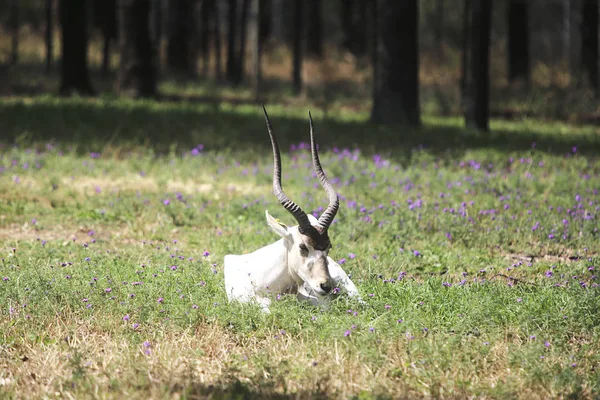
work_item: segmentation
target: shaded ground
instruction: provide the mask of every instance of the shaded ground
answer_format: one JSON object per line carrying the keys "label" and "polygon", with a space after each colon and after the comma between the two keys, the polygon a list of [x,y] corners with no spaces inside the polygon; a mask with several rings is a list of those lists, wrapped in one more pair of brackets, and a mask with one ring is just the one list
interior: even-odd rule
{"label": "shaded ground", "polygon": [[[33,141],[56,141],[67,146],[74,146],[82,152],[97,151],[105,152],[117,147],[122,154],[128,146],[150,146],[155,152],[187,151],[202,143],[207,150],[233,149],[237,151],[252,150],[269,151],[270,144],[266,137],[264,120],[260,106],[252,105],[235,107],[229,103],[196,104],[184,103],[137,102],[106,99],[73,99],[66,101],[57,98],[45,97],[40,99],[12,99],[0,102],[1,140],[5,143],[29,143]],[[369,153],[382,152],[399,160],[409,160],[415,148],[425,148],[443,158],[457,156],[470,149],[492,149],[503,152],[527,149],[535,146],[537,150],[560,155],[574,151],[592,155],[600,152],[600,134],[594,125],[576,128],[558,124],[546,125],[534,122],[516,124],[496,122],[492,126],[493,133],[485,134],[465,130],[460,120],[440,120],[433,118],[426,119],[421,129],[399,126],[376,126],[365,121],[366,115],[342,113],[342,118],[321,120],[322,113],[313,111],[319,143],[326,147],[351,148],[355,146]],[[267,104],[275,131],[284,149],[289,145],[308,141],[308,120],[304,107],[286,108]]]}

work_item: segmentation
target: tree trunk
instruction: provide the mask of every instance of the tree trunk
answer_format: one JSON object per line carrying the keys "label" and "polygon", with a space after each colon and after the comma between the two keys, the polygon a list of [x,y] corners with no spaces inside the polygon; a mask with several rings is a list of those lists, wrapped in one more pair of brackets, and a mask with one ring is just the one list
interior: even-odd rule
{"label": "tree trunk", "polygon": [[[342,47],[349,51],[353,52],[353,37],[354,39],[353,30],[354,26],[353,22],[354,6],[355,0],[340,0],[340,13],[340,20],[342,31]],[[377,1],[379,0],[372,0]]]}
{"label": "tree trunk", "polygon": [[61,27],[62,54],[61,61],[61,75],[60,94],[70,94],[73,90],[88,95],[94,94],[89,77],[87,58],[88,35],[87,28],[87,12],[86,1],[80,0],[60,0],[59,8]]}
{"label": "tree trunk", "polygon": [[252,81],[252,85],[255,100],[260,99],[261,80],[262,76],[261,71],[262,39],[260,34],[261,22],[261,15],[262,11],[261,6],[265,3],[261,0],[252,0],[252,4],[250,17],[251,35],[251,43],[253,43],[253,58],[252,62],[253,68]]}
{"label": "tree trunk", "polygon": [[309,55],[319,59],[323,57],[323,31],[322,27],[323,23],[322,8],[322,0],[308,0],[308,13],[309,17],[307,22],[308,26],[307,39],[307,47],[306,51],[308,56]]}
{"label": "tree trunk", "polygon": [[522,79],[528,82],[530,74],[529,59],[529,44],[528,11],[528,0],[510,0],[508,7],[508,71],[509,81],[513,82],[518,79]]}
{"label": "tree trunk", "polygon": [[210,18],[215,0],[202,0],[200,7],[200,42],[202,61],[201,75],[206,77],[208,74],[210,59],[210,44],[211,40]]}
{"label": "tree trunk", "polygon": [[462,46],[461,69],[460,90],[461,108],[465,109],[467,100],[467,78],[469,61],[470,59],[469,55],[470,50],[471,28],[471,0],[464,0],[463,7],[463,27]]}
{"label": "tree trunk", "polygon": [[51,72],[53,60],[53,0],[45,0],[45,19],[46,23],[45,32],[46,63],[46,73],[48,74]]}
{"label": "tree trunk", "polygon": [[93,26],[97,28],[101,31],[103,39],[102,75],[106,77],[108,75],[110,67],[110,53],[111,45],[115,40],[117,36],[117,0],[94,0],[92,3]]}
{"label": "tree trunk", "polygon": [[368,4],[370,0],[358,0],[356,11],[356,20],[353,31],[354,32],[353,47],[353,51],[354,55],[359,57],[363,56],[367,54],[368,30],[367,31],[368,23]]}
{"label": "tree trunk", "polygon": [[436,49],[440,52],[440,56],[442,56],[443,48],[443,42],[444,20],[444,0],[436,0],[435,18],[436,22],[434,29],[434,35],[435,45]]}
{"label": "tree trunk", "polygon": [[193,33],[192,22],[194,9],[193,4],[193,0],[179,0],[175,1],[169,1],[169,7],[168,11],[169,19],[169,24],[167,50],[167,66],[176,71],[186,73],[194,72],[193,64],[193,60],[191,56],[191,44],[193,37]]}
{"label": "tree trunk", "polygon": [[303,51],[302,47],[303,31],[303,26],[304,0],[294,0],[294,10],[293,33],[293,89],[295,95],[299,95],[302,91],[303,86],[302,77],[302,73]]}
{"label": "tree trunk", "polygon": [[584,71],[588,76],[590,84],[595,91],[597,98],[600,98],[600,88],[598,84],[598,35],[599,15],[598,0],[584,0],[582,12],[583,16],[581,37],[582,43],[581,57],[582,67]]}
{"label": "tree trunk", "polygon": [[377,4],[375,29],[376,39],[376,61],[374,71],[374,79],[375,85],[371,120],[376,123],[402,123],[414,126],[420,126],[420,118],[418,74],[418,0],[378,0]]}
{"label": "tree trunk", "polygon": [[150,39],[150,32],[151,4],[150,0],[119,0],[119,23],[120,27],[119,48],[121,56],[118,81],[119,92],[135,97],[152,97],[156,95],[156,78],[154,54],[154,47]]}
{"label": "tree trunk", "polygon": [[272,8],[273,0],[259,0],[260,4],[259,6],[260,10],[260,27],[259,31],[261,44],[262,45],[268,41],[272,34]]}
{"label": "tree trunk", "polygon": [[235,82],[237,70],[237,51],[236,53],[237,45],[237,0],[228,0],[228,33],[227,54],[226,77],[227,81],[231,82]]}
{"label": "tree trunk", "polygon": [[471,14],[472,34],[470,45],[470,64],[467,75],[467,92],[465,116],[467,127],[474,128],[485,132],[489,131],[489,48],[491,33],[492,0],[476,0],[472,2]]}
{"label": "tree trunk", "polygon": [[238,85],[244,80],[245,74],[246,49],[247,45],[248,17],[249,8],[250,4],[250,0],[242,0],[241,18],[240,25],[240,35],[238,44],[239,46],[238,54],[236,58],[236,63],[237,65],[235,79],[233,84]]}
{"label": "tree trunk", "polygon": [[10,27],[12,39],[11,42],[11,64],[17,64],[19,57],[19,32],[20,24],[18,0],[11,0],[10,5]]}
{"label": "tree trunk", "polygon": [[563,9],[562,44],[563,58],[568,66],[570,63],[570,33],[571,25],[570,21],[571,15],[570,4],[570,0],[562,0]]}
{"label": "tree trunk", "polygon": [[212,12],[213,28],[214,30],[212,35],[214,39],[215,57],[215,76],[218,82],[222,81],[222,39],[220,17],[220,8],[219,1],[215,1],[214,6]]}

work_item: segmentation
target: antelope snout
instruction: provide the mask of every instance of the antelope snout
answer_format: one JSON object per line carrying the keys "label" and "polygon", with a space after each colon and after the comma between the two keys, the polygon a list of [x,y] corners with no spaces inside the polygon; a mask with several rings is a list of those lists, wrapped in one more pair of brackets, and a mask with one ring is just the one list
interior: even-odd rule
{"label": "antelope snout", "polygon": [[320,284],[320,288],[323,293],[324,294],[328,294],[331,292],[332,288],[331,284],[329,282],[325,282]]}

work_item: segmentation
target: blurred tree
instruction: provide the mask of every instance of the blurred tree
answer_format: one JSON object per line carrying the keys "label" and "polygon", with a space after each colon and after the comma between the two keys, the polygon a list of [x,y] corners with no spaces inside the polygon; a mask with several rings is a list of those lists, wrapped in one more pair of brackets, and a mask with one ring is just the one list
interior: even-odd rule
{"label": "blurred tree", "polygon": [[156,95],[156,78],[154,48],[150,38],[151,0],[119,0],[119,39],[120,61],[118,77],[118,91],[134,97],[151,97]]}
{"label": "blurred tree", "polygon": [[59,11],[61,27],[61,47],[62,51],[61,64],[61,81],[59,91],[64,95],[76,91],[82,94],[91,95],[94,93],[89,77],[87,58],[88,37],[87,26],[87,1],[79,0],[60,0],[59,5]]}
{"label": "blurred tree", "polygon": [[240,27],[240,36],[237,42],[238,46],[238,55],[236,58],[236,62],[237,66],[236,71],[234,82],[235,85],[239,85],[244,79],[245,73],[246,49],[247,43],[248,21],[248,16],[250,4],[250,0],[242,0]]}
{"label": "blurred tree", "polygon": [[303,87],[302,76],[303,50],[303,40],[304,0],[294,0],[294,9],[293,32],[293,69],[292,73],[293,77],[293,89],[295,95],[299,95],[302,91]]}
{"label": "blurred tree", "polygon": [[518,79],[522,79],[528,82],[530,74],[529,51],[529,31],[528,8],[529,4],[528,0],[510,0],[508,6],[508,11],[507,15],[508,23],[508,76],[510,83]]}
{"label": "blurred tree", "polygon": [[212,36],[214,41],[215,55],[215,77],[219,83],[222,79],[222,67],[221,63],[222,59],[222,40],[220,18],[220,6],[218,1],[213,2],[212,15],[212,26]]}
{"label": "blurred tree", "polygon": [[369,0],[340,0],[340,19],[342,30],[342,46],[356,56],[362,56],[366,54],[368,37],[367,36],[367,12]]}
{"label": "blurred tree", "polygon": [[210,46],[212,30],[210,28],[210,18],[212,13],[212,9],[214,6],[215,0],[202,0],[200,6],[200,48],[202,60],[201,75],[205,77],[208,75],[209,64],[210,60]]}
{"label": "blurred tree", "polygon": [[466,123],[468,127],[475,128],[485,132],[489,131],[489,49],[491,33],[492,0],[473,0],[471,3],[471,36],[469,41],[470,61],[467,70],[466,79],[465,116]]}
{"label": "blurred tree", "polygon": [[374,29],[376,47],[374,65],[374,82],[373,105],[371,113],[371,120],[376,123],[403,123],[414,126],[420,126],[420,120],[418,66],[419,62],[418,51],[418,0],[377,0],[374,14],[375,18]]}
{"label": "blurred tree", "polygon": [[250,16],[250,21],[251,43],[253,43],[252,58],[252,86],[254,93],[254,97],[257,101],[260,97],[261,81],[262,76],[261,71],[262,39],[260,31],[262,26],[261,19],[261,13],[265,10],[261,9],[265,2],[261,0],[252,0]]}
{"label": "blurred tree", "polygon": [[322,0],[309,0],[308,2],[307,41],[306,53],[311,56],[318,58],[322,58],[323,54],[323,29]]}
{"label": "blurred tree", "polygon": [[228,13],[227,52],[226,75],[227,81],[231,83],[235,82],[236,78],[238,60],[237,59],[238,54],[236,50],[237,46],[237,0],[228,0]]}
{"label": "blurred tree", "polygon": [[193,21],[194,15],[194,0],[177,0],[168,2],[168,21],[169,19],[167,50],[167,66],[175,71],[194,74],[195,70],[195,63],[192,56],[192,50],[191,45],[194,40],[194,25]]}
{"label": "blurred tree", "polygon": [[263,44],[268,41],[272,34],[272,8],[273,0],[259,0],[260,4],[259,6],[260,12],[260,31],[259,29],[260,39],[261,43]]}
{"label": "blurred tree", "polygon": [[442,57],[443,55],[443,42],[444,20],[445,20],[444,15],[444,0],[436,0],[435,15],[435,23],[433,28],[434,32],[435,47],[439,52],[439,56]]}
{"label": "blurred tree", "polygon": [[50,73],[52,68],[53,58],[53,26],[54,28],[53,19],[53,0],[45,0],[45,18],[46,22],[45,27],[45,38],[46,60],[46,73]]}
{"label": "blurred tree", "polygon": [[471,34],[470,32],[471,24],[470,26],[471,16],[471,0],[464,0],[462,14],[463,18],[462,23],[462,39],[461,70],[460,87],[461,103],[461,107],[465,108],[467,93],[467,78],[469,59],[470,38]]}
{"label": "blurred tree", "polygon": [[20,27],[19,8],[18,0],[10,0],[10,29],[12,38],[11,45],[11,64],[17,64],[19,57],[19,31]]}
{"label": "blurred tree", "polygon": [[94,25],[101,30],[103,41],[102,72],[102,74],[107,77],[110,67],[110,51],[112,42],[117,39],[117,0],[94,0],[93,7],[93,11]]}
{"label": "blurred tree", "polygon": [[583,5],[583,19],[581,29],[581,59],[583,70],[587,74],[589,81],[595,92],[597,98],[600,98],[600,88],[598,84],[598,43],[599,11],[598,0],[584,0]]}

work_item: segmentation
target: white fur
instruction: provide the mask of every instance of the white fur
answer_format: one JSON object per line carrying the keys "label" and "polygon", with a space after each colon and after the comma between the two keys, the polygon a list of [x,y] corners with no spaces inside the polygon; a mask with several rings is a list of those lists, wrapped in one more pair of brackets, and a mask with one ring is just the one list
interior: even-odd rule
{"label": "white fur", "polygon": [[[328,251],[318,251],[309,247],[309,253],[307,257],[300,257],[300,251],[301,235],[298,231],[298,226],[288,227],[271,216],[267,211],[266,216],[269,226],[282,238],[274,243],[261,248],[251,253],[242,255],[226,255],[224,259],[224,277],[226,290],[229,301],[237,301],[245,303],[255,301],[261,306],[264,311],[269,312],[270,298],[269,294],[297,294],[298,300],[307,301],[314,305],[325,305],[332,294],[323,292],[320,288],[321,283],[328,282],[358,301],[363,302],[356,287],[342,268],[327,255]],[[315,259],[326,256],[328,273],[311,269]],[[308,214],[311,224],[315,224],[317,220],[312,215]]]}

